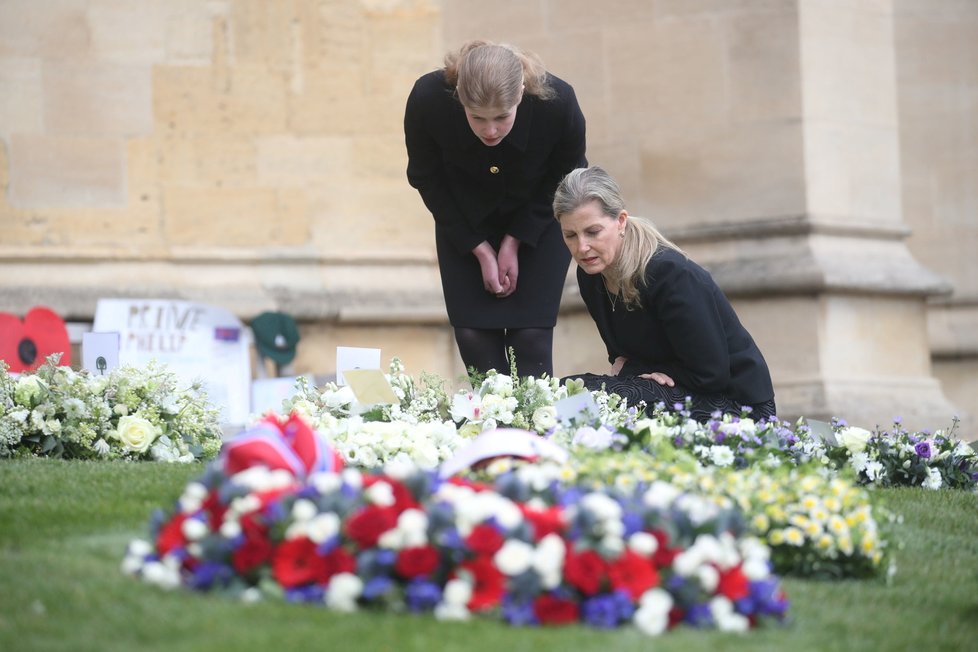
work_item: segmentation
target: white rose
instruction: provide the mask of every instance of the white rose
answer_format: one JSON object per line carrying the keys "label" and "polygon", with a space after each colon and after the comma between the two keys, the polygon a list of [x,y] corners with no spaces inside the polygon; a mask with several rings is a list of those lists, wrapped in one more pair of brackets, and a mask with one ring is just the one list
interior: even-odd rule
{"label": "white rose", "polygon": [[572,442],[575,445],[579,445],[594,450],[600,450],[607,449],[612,444],[612,432],[603,427],[596,429],[589,426],[585,426],[578,429],[574,435]]}
{"label": "white rose", "polygon": [[847,427],[840,430],[836,435],[839,442],[852,454],[859,453],[865,450],[868,440],[872,434],[870,431],[857,427]]}
{"label": "white rose", "polygon": [[546,431],[556,426],[557,420],[557,409],[553,406],[544,406],[535,410],[532,417],[534,427],[539,431]]}
{"label": "white rose", "polygon": [[137,453],[145,453],[161,433],[161,429],[145,419],[134,415],[122,416],[113,435],[122,442],[125,448]]}

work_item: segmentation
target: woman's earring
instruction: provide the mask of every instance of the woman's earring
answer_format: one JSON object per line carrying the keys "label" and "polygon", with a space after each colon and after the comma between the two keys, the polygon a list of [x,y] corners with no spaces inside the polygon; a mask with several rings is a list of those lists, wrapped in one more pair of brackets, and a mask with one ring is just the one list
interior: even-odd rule
{"label": "woman's earring", "polygon": [[619,234],[620,238],[624,239],[625,237],[625,232],[623,231],[622,230]]}

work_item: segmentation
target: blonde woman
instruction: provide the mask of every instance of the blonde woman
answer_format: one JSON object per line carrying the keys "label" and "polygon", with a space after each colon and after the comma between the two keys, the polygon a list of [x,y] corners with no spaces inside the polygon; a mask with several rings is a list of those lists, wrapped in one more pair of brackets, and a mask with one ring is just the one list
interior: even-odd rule
{"label": "blonde woman", "polygon": [[580,376],[591,390],[603,388],[627,397],[632,404],[643,399],[650,407],[661,402],[671,409],[691,398],[693,418],[704,422],[716,413],[740,414],[745,408],[756,421],[775,415],[774,391],[768,368],[760,350],[711,276],[658,231],[649,220],[628,216],[619,186],[605,170],[596,166],[572,170],[559,184],[552,207],[567,247],[578,266],[577,275],[581,295],[607,348],[611,368],[608,374],[585,374]]}
{"label": "blonde woman", "polygon": [[537,57],[510,45],[473,41],[446,55],[445,67],[418,78],[407,101],[404,123],[408,159],[407,176],[434,217],[438,262],[448,315],[463,363],[479,371],[510,369],[506,352],[512,346],[520,376],[552,374],[552,336],[569,259],[550,209],[556,183],[570,170],[585,164],[585,121],[571,86],[548,72]]}

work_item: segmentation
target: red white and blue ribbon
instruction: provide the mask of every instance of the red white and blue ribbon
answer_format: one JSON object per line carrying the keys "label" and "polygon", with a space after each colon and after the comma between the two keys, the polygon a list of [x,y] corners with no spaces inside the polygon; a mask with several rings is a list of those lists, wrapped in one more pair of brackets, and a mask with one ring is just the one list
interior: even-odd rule
{"label": "red white and blue ribbon", "polygon": [[297,478],[304,478],[313,473],[324,471],[338,471],[343,465],[342,459],[319,432],[312,428],[298,415],[293,414],[283,422],[273,414],[222,445],[221,460],[226,473],[233,474],[255,466],[263,466],[272,470],[282,469],[288,471]]}

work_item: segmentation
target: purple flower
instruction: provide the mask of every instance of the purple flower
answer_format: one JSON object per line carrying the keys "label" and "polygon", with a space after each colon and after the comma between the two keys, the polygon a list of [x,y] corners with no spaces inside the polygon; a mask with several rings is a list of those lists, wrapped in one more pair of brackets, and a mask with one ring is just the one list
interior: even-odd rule
{"label": "purple flower", "polygon": [[393,585],[393,581],[390,577],[384,576],[377,576],[367,581],[364,585],[362,596],[366,601],[374,600],[380,597],[388,591]]}
{"label": "purple flower", "polygon": [[699,603],[690,606],[687,610],[684,617],[684,621],[695,627],[705,627],[713,625],[713,616],[709,604]]}
{"label": "purple flower", "polygon": [[316,602],[322,602],[325,594],[325,590],[323,586],[315,584],[302,586],[286,589],[284,593],[284,599],[288,602],[307,602],[311,603]]}
{"label": "purple flower", "polygon": [[915,451],[919,457],[926,459],[930,459],[932,457],[933,451],[931,443],[928,439],[920,442],[915,445]]}
{"label": "purple flower", "polygon": [[215,584],[223,585],[234,576],[231,568],[224,564],[215,562],[205,561],[197,566],[194,570],[189,585],[195,589],[206,590],[210,588]]}
{"label": "purple flower", "polygon": [[512,625],[538,625],[539,623],[534,613],[531,600],[519,599],[508,593],[503,596],[501,606],[501,611],[503,619],[508,623]]}
{"label": "purple flower", "polygon": [[630,619],[634,611],[634,607],[628,595],[623,592],[618,591],[611,593],[598,595],[583,601],[581,607],[582,619],[589,625],[602,628],[612,628],[624,621]]}
{"label": "purple flower", "polygon": [[416,612],[421,611],[427,611],[433,609],[441,599],[442,595],[442,591],[436,583],[426,580],[419,579],[411,582],[405,587],[405,596],[409,609]]}

